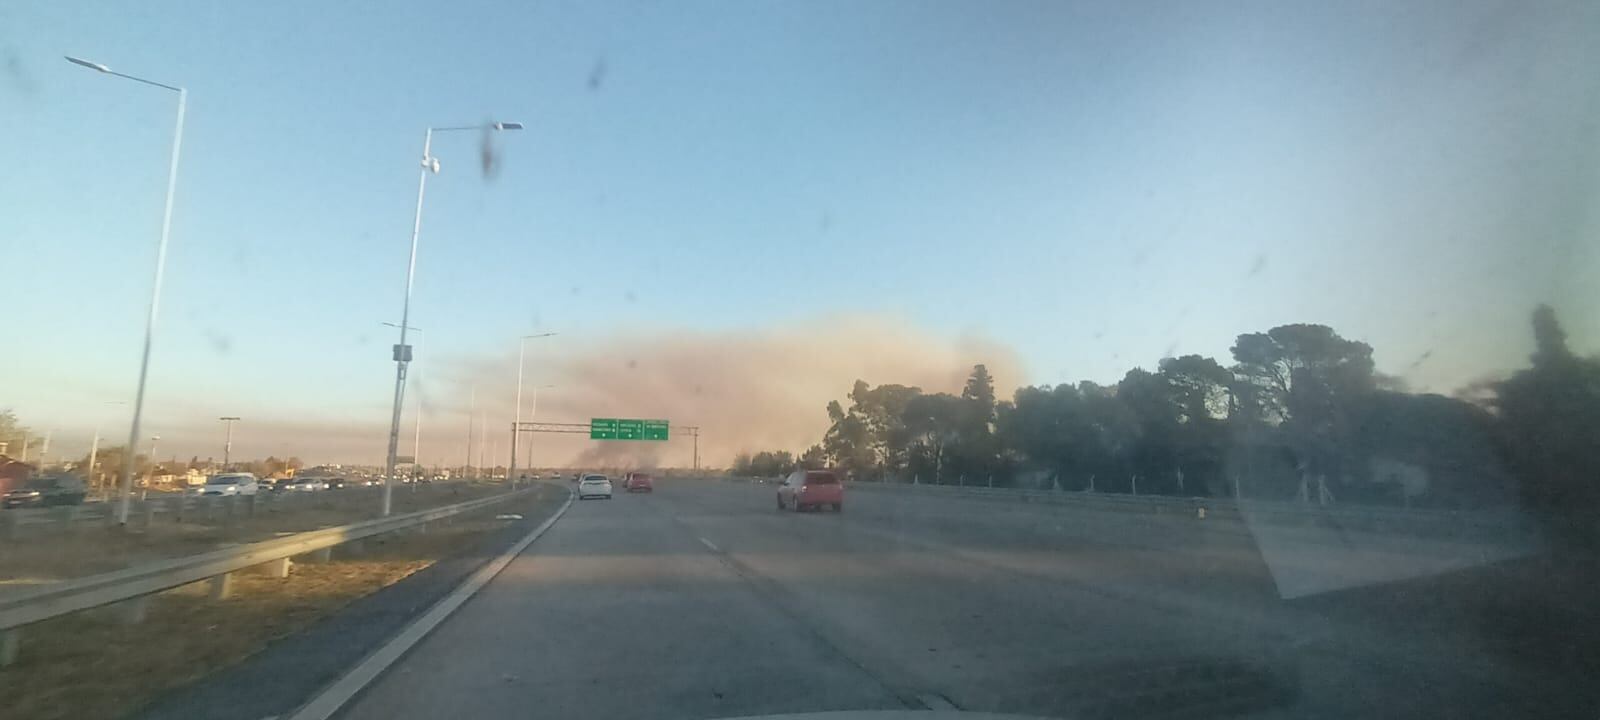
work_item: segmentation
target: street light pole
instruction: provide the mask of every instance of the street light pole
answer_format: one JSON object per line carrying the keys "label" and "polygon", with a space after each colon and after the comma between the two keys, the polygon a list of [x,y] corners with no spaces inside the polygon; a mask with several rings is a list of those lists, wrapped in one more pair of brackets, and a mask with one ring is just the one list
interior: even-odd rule
{"label": "street light pole", "polygon": [[[537,403],[540,389],[548,389],[556,387],[554,384],[545,384],[532,387],[532,401],[529,415],[531,419],[537,417]],[[525,456],[526,460],[525,463],[528,468],[532,469],[532,444],[530,439]]]}
{"label": "street light pole", "polygon": [[521,418],[523,375],[525,359],[526,340],[533,339],[551,337],[558,334],[554,332],[548,332],[521,336],[519,340],[519,353],[515,405],[515,421],[513,427],[510,450],[510,461],[508,467],[508,482],[515,484],[515,466]]}
{"label": "street light pole", "polygon": [[[414,439],[412,478],[414,491],[416,477],[420,460],[420,436],[423,408],[419,394],[416,400],[414,428]],[[399,324],[388,322],[383,322],[380,324],[393,328],[400,328]],[[409,327],[408,329],[419,334],[423,333],[422,329],[415,327]]]}
{"label": "street light pole", "polygon": [[169,239],[176,181],[186,109],[186,89],[112,71],[107,66],[66,55],[68,62],[100,72],[175,92],[178,96],[175,133],[170,158],[168,180],[151,299],[149,304],[139,373],[127,452],[123,463],[117,519],[119,524],[126,525],[131,501],[132,479],[135,469],[136,448],[139,438],[154,328],[158,318],[160,298]]}
{"label": "street light pole", "polygon": [[231,440],[233,423],[238,421],[242,418],[230,416],[219,417],[219,420],[225,423],[227,428],[224,452],[224,461],[222,469],[225,471],[229,469],[231,462]]}
{"label": "street light pole", "polygon": [[409,255],[399,341],[394,347],[393,357],[396,364],[396,376],[386,461],[386,470],[381,512],[384,517],[391,515],[393,481],[397,454],[407,366],[411,358],[411,348],[406,344],[409,309],[413,288],[427,175],[439,172],[440,164],[431,154],[431,139],[435,132],[475,130],[517,130],[523,128],[519,122],[497,122],[482,125],[436,128],[430,127],[426,130]]}

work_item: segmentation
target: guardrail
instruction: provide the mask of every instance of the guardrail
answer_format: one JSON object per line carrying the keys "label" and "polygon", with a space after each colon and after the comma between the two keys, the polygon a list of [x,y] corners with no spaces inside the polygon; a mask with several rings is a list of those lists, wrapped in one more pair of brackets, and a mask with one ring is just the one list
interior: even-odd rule
{"label": "guardrail", "polygon": [[267,566],[279,577],[288,577],[291,557],[312,554],[327,561],[334,546],[357,543],[369,537],[415,527],[479,509],[526,494],[534,488],[525,488],[492,496],[426,510],[289,535],[283,537],[45,585],[0,595],[0,668],[13,663],[19,651],[23,626],[60,616],[104,606],[121,604],[123,622],[142,622],[150,595],[200,581],[210,581],[212,598],[226,598],[231,591],[232,573],[251,567]]}
{"label": "guardrail", "polygon": [[[165,494],[134,500],[130,506],[129,523],[137,527],[148,527],[158,515],[171,515],[181,522],[198,520],[203,523],[231,524],[235,520],[253,516],[257,511],[291,507],[321,497],[322,493],[300,492],[274,492],[240,496]],[[0,510],[0,540],[18,540],[25,535],[53,531],[70,532],[91,524],[116,525],[115,502],[97,501],[74,505],[65,505],[37,508],[11,508]],[[359,493],[374,487],[335,491],[339,493]]]}

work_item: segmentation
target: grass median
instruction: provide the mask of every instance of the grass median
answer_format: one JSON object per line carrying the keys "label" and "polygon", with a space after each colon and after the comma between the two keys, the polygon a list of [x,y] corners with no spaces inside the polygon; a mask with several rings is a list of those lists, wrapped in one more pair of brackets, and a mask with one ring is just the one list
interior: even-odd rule
{"label": "grass median", "polygon": [[134,713],[157,697],[243,660],[278,639],[298,632],[335,613],[354,600],[389,586],[445,557],[468,548],[508,522],[495,516],[512,513],[535,519],[547,518],[567,499],[566,489],[541,484],[534,493],[459,517],[449,524],[434,523],[427,532],[396,533],[367,539],[361,554],[343,555],[336,550],[331,563],[295,563],[288,578],[273,578],[261,570],[236,573],[229,599],[211,600],[204,582],[152,596],[144,623],[123,624],[112,608],[73,614],[25,627],[21,657],[16,664],[0,671],[0,697],[4,697],[5,717],[14,720],[110,720]]}

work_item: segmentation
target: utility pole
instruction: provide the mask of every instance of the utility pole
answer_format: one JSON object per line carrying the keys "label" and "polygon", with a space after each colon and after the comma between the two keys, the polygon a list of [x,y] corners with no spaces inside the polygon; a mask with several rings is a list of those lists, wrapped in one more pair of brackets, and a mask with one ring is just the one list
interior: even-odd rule
{"label": "utility pole", "polygon": [[472,467],[473,420],[476,413],[475,394],[475,385],[471,387],[469,405],[469,411],[467,419],[467,433],[466,454],[462,473],[464,478],[470,476]]}
{"label": "utility pole", "polygon": [[226,424],[226,437],[224,451],[224,457],[223,470],[228,470],[231,463],[231,441],[233,424],[242,418],[231,416],[225,416],[218,419]]}

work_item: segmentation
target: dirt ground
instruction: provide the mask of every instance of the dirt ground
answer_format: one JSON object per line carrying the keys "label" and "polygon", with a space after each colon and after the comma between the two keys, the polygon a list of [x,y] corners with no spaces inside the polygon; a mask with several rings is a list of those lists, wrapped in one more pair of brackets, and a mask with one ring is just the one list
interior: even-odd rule
{"label": "dirt ground", "polygon": [[24,627],[20,661],[0,671],[1,715],[10,720],[110,720],[127,715],[159,695],[242,660],[278,638],[293,634],[332,614],[350,602],[392,584],[446,556],[463,549],[506,522],[493,519],[499,513],[520,513],[531,518],[547,518],[567,497],[562,488],[543,486],[531,496],[499,504],[447,525],[436,524],[426,533],[398,533],[367,540],[363,555],[336,558],[330,563],[296,562],[288,579],[271,578],[263,572],[237,573],[230,599],[210,601],[205,584],[186,586],[152,597],[145,623],[124,625],[108,610],[88,611]]}
{"label": "dirt ground", "polygon": [[[91,521],[77,522],[71,532],[57,527],[26,527],[18,540],[0,541],[0,594],[11,588],[117,570],[156,560],[196,554],[233,544],[266,540],[279,535],[341,525],[378,516],[381,488],[353,488],[323,492],[285,495],[258,502],[253,513],[247,515],[243,503],[236,504],[230,521],[221,502],[209,508],[195,507],[187,511],[181,523],[173,513],[159,513],[147,527],[140,512],[131,513],[127,529]],[[406,513],[508,491],[504,484],[474,484],[462,482],[434,484],[397,488],[393,495],[393,513]]]}

